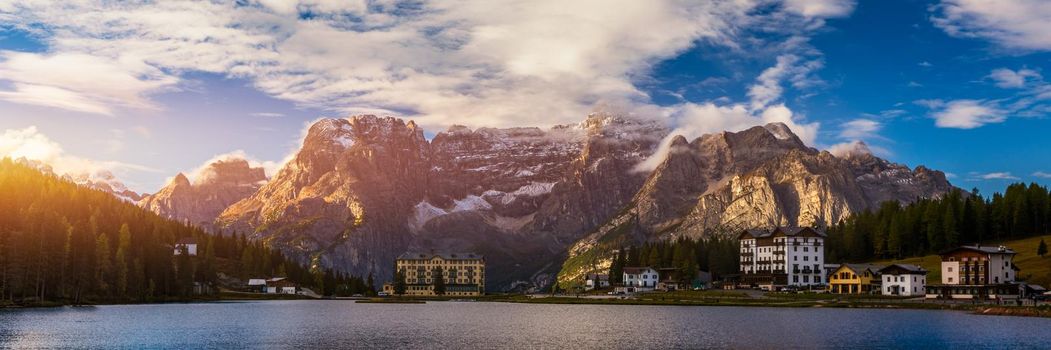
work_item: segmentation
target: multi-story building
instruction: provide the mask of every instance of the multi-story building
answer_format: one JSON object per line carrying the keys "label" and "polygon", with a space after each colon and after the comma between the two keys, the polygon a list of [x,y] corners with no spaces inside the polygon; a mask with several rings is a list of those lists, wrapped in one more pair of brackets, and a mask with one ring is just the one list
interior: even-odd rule
{"label": "multi-story building", "polygon": [[745,230],[738,237],[740,244],[740,265],[741,281],[746,284],[753,285],[772,290],[778,286],[807,286],[822,285],[826,283],[824,265],[824,243],[825,233],[816,229],[805,227],[780,227],[769,230],[757,229]]}
{"label": "multi-story building", "polygon": [[924,295],[926,291],[925,287],[927,271],[921,267],[909,264],[893,264],[884,268],[879,271],[882,279],[882,294],[894,296],[913,296]]}
{"label": "multi-story building", "polygon": [[651,267],[625,267],[623,270],[623,288],[628,292],[651,291],[657,287],[657,284],[660,278],[659,273],[657,270]]}
{"label": "multi-story building", "polygon": [[[437,278],[442,278],[445,290],[444,295],[451,296],[476,296],[484,294],[485,286],[485,260],[481,255],[470,253],[404,253],[396,259],[396,269],[404,274],[406,283],[405,295],[414,296],[435,296],[435,283]],[[395,290],[393,283],[384,284],[384,292],[393,295]]]}
{"label": "multi-story building", "polygon": [[843,294],[864,294],[879,293],[881,281],[879,271],[883,269],[883,266],[868,264],[841,264],[839,268],[829,277],[828,289],[830,293]]}
{"label": "multi-story building", "polygon": [[964,299],[983,299],[1014,298],[1018,296],[1018,286],[1014,285],[1019,268],[1012,263],[1016,252],[1004,246],[993,247],[977,246],[962,246],[941,253],[941,285],[935,285],[927,286],[927,298]]}

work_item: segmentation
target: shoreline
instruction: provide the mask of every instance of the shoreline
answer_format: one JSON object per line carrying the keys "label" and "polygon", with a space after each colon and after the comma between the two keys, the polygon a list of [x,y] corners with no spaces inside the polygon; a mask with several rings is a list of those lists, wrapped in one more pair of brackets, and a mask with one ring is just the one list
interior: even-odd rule
{"label": "shoreline", "polygon": [[73,304],[49,303],[42,305],[0,305],[0,311],[5,310],[69,307],[86,307],[116,305],[176,304],[251,301],[312,300],[335,300],[366,304],[425,304],[431,301],[459,301],[526,304],[586,305],[696,306],[723,307],[727,306],[748,307],[793,308],[819,308],[933,310],[963,311],[978,315],[1051,318],[1051,306],[1005,306],[1001,305],[908,301],[904,299],[869,298],[853,296],[832,297],[828,295],[789,295],[782,297],[751,297],[743,295],[730,295],[720,293],[716,295],[693,294],[659,295],[642,295],[630,298],[605,298],[582,296],[543,296],[539,297],[515,294],[511,295],[505,294],[487,295],[471,298],[431,297],[384,297],[362,298],[313,298],[297,295],[273,295],[261,294],[251,295],[224,293],[214,298],[198,298],[145,302],[130,302]]}

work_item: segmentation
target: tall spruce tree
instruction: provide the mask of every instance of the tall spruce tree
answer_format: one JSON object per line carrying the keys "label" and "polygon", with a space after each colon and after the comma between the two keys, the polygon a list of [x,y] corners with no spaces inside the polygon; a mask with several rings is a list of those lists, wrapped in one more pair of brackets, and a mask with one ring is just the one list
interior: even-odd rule
{"label": "tall spruce tree", "polygon": [[444,277],[444,271],[440,266],[436,266],[432,271],[433,290],[436,295],[444,295],[446,291],[446,285]]}

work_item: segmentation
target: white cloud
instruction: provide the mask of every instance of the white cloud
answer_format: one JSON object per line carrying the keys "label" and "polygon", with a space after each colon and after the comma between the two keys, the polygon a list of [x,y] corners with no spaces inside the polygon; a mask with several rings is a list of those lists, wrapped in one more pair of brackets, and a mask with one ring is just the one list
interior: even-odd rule
{"label": "white cloud", "polygon": [[19,103],[52,107],[93,114],[113,115],[113,106],[142,109],[157,109],[156,105],[146,97],[150,94],[173,88],[176,78],[136,58],[120,57],[110,57],[81,53],[66,53],[46,54],[0,51],[0,79],[8,82],[12,85],[11,89],[0,90],[0,99]]}
{"label": "white cloud", "polygon": [[282,117],[285,115],[281,113],[267,112],[257,112],[255,113],[251,113],[251,115],[256,117],[273,118]]}
{"label": "white cloud", "polygon": [[840,138],[849,139],[862,139],[878,137],[878,132],[882,129],[882,125],[880,122],[869,119],[860,118],[843,123],[841,127],[842,129],[839,135]]}
{"label": "white cloud", "polygon": [[763,71],[757,79],[756,83],[749,88],[748,93],[753,109],[762,109],[783,96],[782,80],[788,80],[792,82],[793,86],[800,87],[815,84],[814,80],[807,77],[814,71],[821,68],[823,64],[820,60],[813,60],[801,62],[801,58],[793,54],[785,54],[777,57],[777,61],[775,65]]}
{"label": "white cloud", "polygon": [[988,77],[994,80],[997,86],[1003,88],[1024,88],[1028,80],[1035,79],[1040,79],[1041,75],[1037,71],[1029,69],[1019,69],[1017,71],[1005,68],[1001,68],[992,70]]}
{"label": "white cloud", "polygon": [[927,61],[923,61],[917,64],[920,66],[923,67],[933,67],[933,64]]}
{"label": "white cloud", "polygon": [[0,158],[9,157],[13,159],[23,158],[41,162],[50,166],[56,174],[77,177],[110,177],[109,173],[124,174],[133,171],[157,172],[157,170],[144,166],[114,161],[101,161],[68,154],[59,143],[55,142],[42,133],[34,125],[21,129],[6,129],[0,136]]}
{"label": "white cloud", "polygon": [[784,7],[790,11],[809,17],[844,17],[850,14],[853,10],[856,4],[855,0],[784,0]]}
{"label": "white cloud", "polygon": [[934,7],[936,14],[932,18],[933,23],[951,35],[961,37],[975,37],[985,39],[1007,48],[1029,50],[1051,50],[1051,28],[1048,24],[1048,20],[1051,16],[1051,2],[1044,0],[943,0],[939,5]]}
{"label": "white cloud", "polygon": [[979,127],[987,124],[1003,122],[1006,118],[1006,112],[992,103],[975,100],[962,99],[946,102],[942,108],[931,113],[931,115],[936,121],[936,126],[944,128],[971,129]]}
{"label": "white cloud", "polygon": [[987,180],[1018,180],[1019,178],[1013,175],[1009,172],[990,172],[992,173],[977,174],[972,174],[974,179]]}
{"label": "white cloud", "polygon": [[836,144],[828,147],[827,150],[836,157],[843,158],[860,155],[871,154],[872,152],[868,145],[861,141],[853,141]]}
{"label": "white cloud", "polygon": [[1040,178],[1049,179],[1051,179],[1051,172],[1037,171],[1032,174],[1032,176]]}
{"label": "white cloud", "polygon": [[[410,8],[395,2],[332,2],[328,1],[192,2],[165,2],[138,4],[88,1],[65,3],[18,1],[0,9],[0,22],[39,32],[49,46],[49,54],[21,54],[35,68],[18,70],[10,60],[3,63],[4,72],[25,72],[16,76],[0,73],[3,79],[20,85],[0,98],[99,114],[113,114],[113,107],[155,107],[145,96],[177,85],[182,72],[201,71],[248,79],[259,91],[306,106],[347,113],[407,114],[427,127],[453,124],[511,126],[531,118],[530,123],[546,125],[576,121],[600,101],[625,101],[648,105],[648,96],[633,85],[634,78],[645,75],[656,62],[672,57],[702,41],[733,46],[733,34],[749,24],[758,1],[701,2],[668,0],[638,2],[594,0],[569,2],[550,0],[527,2],[470,0],[418,3]],[[47,72],[46,66],[65,71],[90,64],[106,74],[48,74],[45,80],[30,72]],[[27,85],[50,87],[49,95],[68,94],[55,103]],[[75,79],[99,78],[91,90]],[[300,19],[300,11],[310,11],[311,19]],[[836,12],[812,10],[814,16]]]}

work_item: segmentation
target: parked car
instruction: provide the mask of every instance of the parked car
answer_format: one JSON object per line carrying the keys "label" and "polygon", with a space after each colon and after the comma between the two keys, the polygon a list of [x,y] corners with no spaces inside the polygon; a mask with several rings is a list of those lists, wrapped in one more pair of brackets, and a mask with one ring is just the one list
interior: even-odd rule
{"label": "parked car", "polygon": [[380,292],[376,295],[380,297],[386,297],[390,295],[386,292]]}

